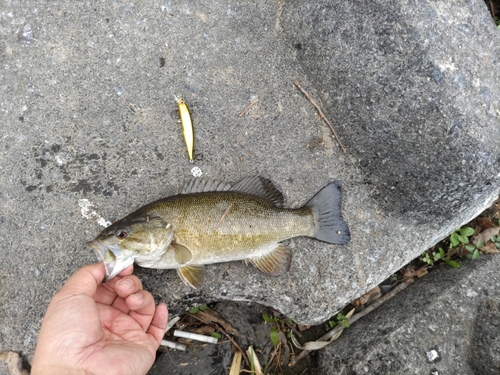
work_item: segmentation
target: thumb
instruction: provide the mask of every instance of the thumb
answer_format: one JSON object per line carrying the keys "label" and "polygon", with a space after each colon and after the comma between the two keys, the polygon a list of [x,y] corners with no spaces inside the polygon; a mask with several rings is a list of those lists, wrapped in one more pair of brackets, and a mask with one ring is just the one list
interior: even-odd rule
{"label": "thumb", "polygon": [[97,288],[103,281],[106,273],[105,271],[104,264],[101,262],[85,266],[74,273],[54,297],[53,300],[58,300],[70,296],[83,294],[92,297],[96,292]]}

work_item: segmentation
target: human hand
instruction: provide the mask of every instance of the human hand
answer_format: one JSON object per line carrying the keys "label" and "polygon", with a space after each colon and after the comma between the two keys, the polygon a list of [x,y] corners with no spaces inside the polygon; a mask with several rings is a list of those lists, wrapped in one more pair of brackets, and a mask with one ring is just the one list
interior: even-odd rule
{"label": "human hand", "polygon": [[133,266],[128,267],[115,278],[104,284],[105,271],[103,263],[97,263],[82,268],[73,275],[52,299],[44,317],[35,352],[31,375],[50,374],[121,374],[146,374],[154,362],[156,353],[164,334],[168,317],[166,304],[159,304],[156,308],[153,297],[149,292],[142,290],[142,285],[137,276],[132,275]]}

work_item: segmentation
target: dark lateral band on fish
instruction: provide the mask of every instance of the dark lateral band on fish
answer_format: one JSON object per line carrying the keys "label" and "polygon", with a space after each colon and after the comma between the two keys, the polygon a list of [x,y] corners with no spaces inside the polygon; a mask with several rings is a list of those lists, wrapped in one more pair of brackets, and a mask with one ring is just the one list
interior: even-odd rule
{"label": "dark lateral band on fish", "polygon": [[290,247],[280,242],[293,237],[304,236],[333,244],[344,244],[350,241],[349,229],[341,215],[341,186],[338,180],[325,186],[302,207],[296,209],[284,208],[283,195],[270,180],[255,176],[243,179],[233,186],[223,183],[198,179],[189,182],[182,189],[180,194],[165,198],[146,205],[105,229],[92,241],[88,243],[96,252],[99,259],[105,262],[107,280],[111,279],[134,262],[142,267],[164,269],[176,269],[182,280],[188,285],[195,288],[201,287],[205,274],[205,264],[242,260],[250,263],[268,275],[278,276],[288,271],[291,258]]}

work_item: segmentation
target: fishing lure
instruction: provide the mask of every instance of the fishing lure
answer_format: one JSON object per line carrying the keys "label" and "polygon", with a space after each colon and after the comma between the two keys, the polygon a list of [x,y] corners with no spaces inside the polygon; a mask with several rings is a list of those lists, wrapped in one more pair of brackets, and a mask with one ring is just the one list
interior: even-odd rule
{"label": "fishing lure", "polygon": [[180,117],[181,122],[183,130],[183,134],[185,141],[190,161],[193,161],[194,136],[194,133],[191,119],[189,111],[185,101],[181,97],[178,101],[178,106]]}

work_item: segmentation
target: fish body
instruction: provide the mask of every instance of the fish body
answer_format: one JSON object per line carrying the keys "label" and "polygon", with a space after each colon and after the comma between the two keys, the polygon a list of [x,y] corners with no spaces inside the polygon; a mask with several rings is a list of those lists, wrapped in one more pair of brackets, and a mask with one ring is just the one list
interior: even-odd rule
{"label": "fish body", "polygon": [[97,252],[99,258],[105,261],[108,279],[113,277],[133,262],[143,267],[165,269],[176,269],[183,280],[192,287],[199,288],[204,280],[204,265],[239,260],[245,260],[269,275],[281,275],[288,270],[290,262],[290,249],[280,241],[299,236],[311,237],[330,243],[341,244],[349,242],[349,229],[340,214],[341,193],[339,182],[334,182],[326,186],[303,207],[297,209],[283,208],[283,195],[271,181],[260,177],[248,177],[232,187],[228,184],[194,180],[183,188],[180,194],[162,199],[146,205],[102,231],[97,238],[89,243]]}

